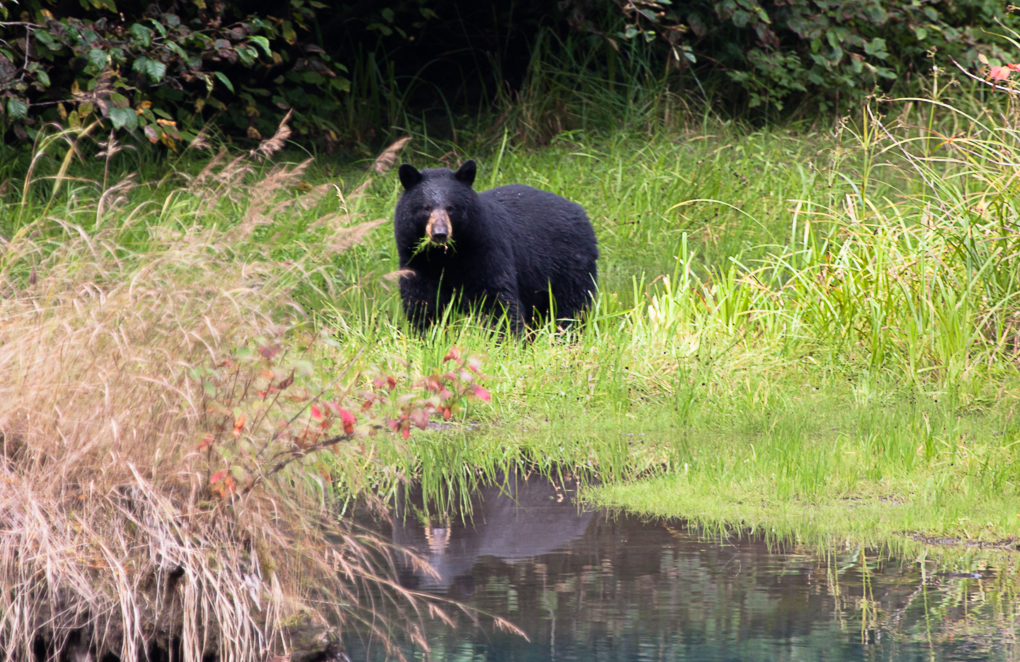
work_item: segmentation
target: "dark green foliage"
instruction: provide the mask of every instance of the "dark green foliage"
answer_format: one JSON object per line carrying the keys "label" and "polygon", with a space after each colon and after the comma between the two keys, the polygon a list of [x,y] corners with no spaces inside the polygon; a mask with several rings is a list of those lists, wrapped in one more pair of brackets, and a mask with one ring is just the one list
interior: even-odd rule
{"label": "dark green foliage", "polygon": [[3,9],[7,19],[20,9],[19,21],[4,24],[0,49],[0,129],[28,139],[47,121],[60,121],[75,127],[104,117],[113,128],[141,132],[151,143],[160,141],[175,150],[177,141],[189,138],[211,118],[217,117],[221,125],[255,138],[274,129],[287,109],[296,110],[296,130],[320,133],[329,129],[323,122],[340,93],[350,88],[345,69],[312,40],[317,2],[279,1],[260,4],[260,15],[248,15],[242,2],[208,2],[204,0],[181,0],[162,12],[156,3],[107,0],[81,0],[81,4],[33,0]]}
{"label": "dark green foliage", "polygon": [[[1012,27],[1020,24],[1000,0],[701,0],[689,2],[650,0],[638,2],[615,0],[627,20],[623,30],[601,33],[609,40],[641,38],[660,41],[668,47],[668,56],[677,67],[692,69],[706,87],[716,90],[732,109],[735,92],[751,107],[771,106],[780,111],[788,103],[812,100],[823,110],[839,100],[855,102],[876,90],[889,90],[896,80],[907,82],[931,71],[932,64],[947,66],[955,60],[967,68],[977,68],[979,52],[991,60],[1008,57],[991,32],[1003,32],[997,21]],[[573,21],[595,32],[593,16],[604,3],[597,0],[570,0]]]}
{"label": "dark green foliage", "polygon": [[[999,0],[691,0],[562,0],[496,0],[491,3],[465,3],[454,0],[355,0],[333,4],[314,0],[178,0],[170,4],[144,0],[25,0],[0,3],[0,140],[29,140],[46,123],[88,127],[96,120],[141,144],[162,143],[172,150],[211,122],[223,136],[257,139],[271,133],[290,110],[295,139],[327,151],[354,145],[365,155],[394,132],[419,131],[456,138],[470,116],[494,111],[503,119],[525,114],[531,135],[568,131],[571,116],[583,116],[585,128],[591,125],[584,94],[550,95],[545,91],[579,80],[602,91],[588,96],[611,110],[608,131],[621,119],[615,105],[602,103],[615,93],[631,108],[656,105],[637,101],[675,92],[673,99],[707,99],[726,115],[739,115],[743,109],[844,111],[869,94],[908,90],[931,71],[932,63],[948,67],[953,60],[977,72],[980,53],[994,66],[1020,58],[1001,49],[989,32],[1020,25]],[[533,116],[545,105],[547,115]]]}

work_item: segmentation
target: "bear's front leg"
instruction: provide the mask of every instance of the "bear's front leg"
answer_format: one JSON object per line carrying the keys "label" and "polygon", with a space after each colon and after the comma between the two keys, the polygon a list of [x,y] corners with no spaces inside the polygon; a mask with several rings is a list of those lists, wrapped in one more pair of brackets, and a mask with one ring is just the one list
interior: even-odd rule
{"label": "bear's front leg", "polygon": [[525,327],[518,295],[516,290],[508,288],[497,290],[494,304],[487,305],[488,312],[497,318],[504,314],[514,336],[521,337],[524,332]]}
{"label": "bear's front leg", "polygon": [[516,297],[503,301],[503,305],[510,324],[512,333],[517,337],[521,337],[525,330],[525,326],[518,299]]}
{"label": "bear's front leg", "polygon": [[400,279],[400,289],[404,312],[412,326],[419,334],[424,335],[436,321],[439,307],[439,285],[437,281],[420,277],[416,274],[409,274]]}

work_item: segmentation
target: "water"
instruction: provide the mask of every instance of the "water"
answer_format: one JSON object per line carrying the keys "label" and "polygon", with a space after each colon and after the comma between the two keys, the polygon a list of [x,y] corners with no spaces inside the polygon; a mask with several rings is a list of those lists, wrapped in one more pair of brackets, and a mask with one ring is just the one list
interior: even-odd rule
{"label": "water", "polygon": [[[434,660],[578,661],[699,660],[1020,660],[1020,607],[1005,573],[978,562],[948,570],[928,560],[902,559],[859,548],[815,550],[793,545],[777,547],[754,535],[708,540],[678,522],[645,522],[633,517],[579,511],[571,499],[573,484],[554,485],[535,477],[516,481],[508,492],[486,487],[472,499],[473,522],[435,520],[421,526],[411,505],[406,518],[395,518],[391,533],[396,543],[413,548],[436,568],[437,576],[404,568],[402,584],[463,602],[482,613],[475,620],[460,615],[456,629],[430,620],[425,633]],[[378,646],[366,650],[353,638],[347,645],[352,659],[382,659]],[[529,639],[495,629],[488,614],[500,616],[520,627]],[[422,647],[405,643],[403,649],[410,659],[425,659]],[[406,504],[421,503],[412,494]]]}

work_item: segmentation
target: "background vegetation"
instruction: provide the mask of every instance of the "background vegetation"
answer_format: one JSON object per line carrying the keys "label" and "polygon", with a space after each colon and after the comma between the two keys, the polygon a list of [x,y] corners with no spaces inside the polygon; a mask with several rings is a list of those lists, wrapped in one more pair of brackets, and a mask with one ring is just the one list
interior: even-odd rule
{"label": "background vegetation", "polygon": [[[852,4],[715,4],[684,15],[665,3],[594,5],[497,4],[492,14],[458,14],[456,3],[282,5],[272,19],[251,17],[242,4],[178,3],[172,11],[108,2],[6,4],[0,58],[5,142],[0,173],[0,509],[0,584],[0,634],[27,656],[40,632],[57,648],[76,637],[132,660],[150,642],[177,642],[188,655],[252,656],[283,649],[324,622],[360,622],[384,642],[392,624],[414,631],[415,618],[379,621],[360,607],[379,599],[440,616],[439,605],[394,584],[388,543],[351,527],[347,516],[357,501],[384,509],[401,483],[416,479],[444,507],[455,506],[471,486],[513,467],[579,476],[593,502],[688,518],[714,530],[743,528],[811,542],[967,541],[1006,549],[1020,537],[1016,366],[1020,349],[1016,164],[1020,156],[1010,63],[1020,45],[1006,25],[999,46],[982,44],[997,9],[981,3],[884,5],[885,16]],[[483,320],[451,317],[424,339],[408,333],[400,309],[390,218],[401,188],[389,168],[401,158],[422,166],[455,165],[469,155],[479,160],[479,190],[517,181],[554,191],[586,206],[601,242],[600,292],[591,313],[570,333],[549,323],[521,343],[500,339]]]}
{"label": "background vegetation", "polygon": [[[507,116],[516,100],[548,81],[534,62],[540,59],[571,76],[596,77],[611,86],[661,87],[683,96],[685,102],[725,115],[767,118],[820,114],[833,118],[857,105],[865,96],[916,91],[930,76],[933,65],[975,68],[981,55],[993,66],[1005,64],[1001,33],[1017,21],[997,0],[845,2],[802,0],[774,4],[734,0],[673,4],[667,0],[568,0],[558,3],[516,0],[469,6],[447,0],[323,3],[312,0],[279,0],[254,6],[242,1],[181,0],[168,5],[132,0],[23,0],[0,7],[0,130],[5,142],[31,141],[48,121],[79,129],[96,119],[137,144],[157,143],[173,152],[203,129],[221,131],[225,138],[255,141],[271,134],[286,112],[293,112],[293,137],[312,150],[360,149],[366,154],[397,132],[428,130],[453,139],[471,115]],[[565,127],[563,115],[576,113],[585,91],[583,83],[564,86],[538,120],[543,129],[529,138],[541,141]]]}

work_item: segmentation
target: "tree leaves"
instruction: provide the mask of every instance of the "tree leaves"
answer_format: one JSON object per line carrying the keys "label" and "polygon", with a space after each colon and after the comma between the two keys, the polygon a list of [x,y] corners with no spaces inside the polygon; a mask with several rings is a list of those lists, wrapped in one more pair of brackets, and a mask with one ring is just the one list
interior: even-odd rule
{"label": "tree leaves", "polygon": [[109,117],[115,129],[125,128],[132,131],[138,127],[138,117],[134,109],[128,108],[120,108],[112,106],[108,108]]}
{"label": "tree leaves", "polygon": [[[33,134],[39,122],[63,122],[80,129],[95,109],[103,111],[98,118],[119,131],[142,129],[147,142],[175,148],[182,135],[192,140],[208,116],[200,111],[207,106],[223,112],[216,114],[226,126],[240,126],[250,134],[279,117],[279,109],[311,105],[317,110],[303,115],[334,127],[339,94],[350,89],[350,80],[335,73],[344,70],[325,50],[307,42],[317,11],[310,4],[285,2],[287,21],[251,15],[234,0],[226,0],[214,13],[201,11],[206,3],[198,0],[174,5],[172,10],[152,15],[143,4],[122,3],[116,21],[108,14],[119,9],[115,0],[81,0],[49,6],[33,16],[32,22],[11,24],[0,47],[0,111],[23,139]],[[266,59],[284,75],[274,74],[272,85],[264,78]],[[285,54],[291,45],[301,46],[305,55],[296,60]],[[175,124],[156,127],[154,115],[180,123],[183,134]],[[38,99],[39,112],[31,117],[27,110]],[[322,10],[333,6],[318,2]]]}
{"label": "tree leaves", "polygon": [[135,23],[131,27],[129,31],[136,44],[143,48],[147,48],[151,45],[153,30],[144,25],[139,23]]}
{"label": "tree leaves", "polygon": [[214,73],[217,78],[221,81],[228,90],[232,93],[234,92],[234,87],[232,83],[229,79],[224,73],[219,71],[215,71]]}
{"label": "tree leaves", "polygon": [[167,68],[166,64],[142,56],[136,59],[132,67],[133,70],[146,76],[151,83],[158,83],[163,80],[166,73]]}

